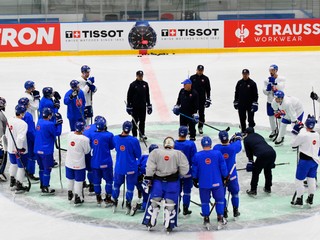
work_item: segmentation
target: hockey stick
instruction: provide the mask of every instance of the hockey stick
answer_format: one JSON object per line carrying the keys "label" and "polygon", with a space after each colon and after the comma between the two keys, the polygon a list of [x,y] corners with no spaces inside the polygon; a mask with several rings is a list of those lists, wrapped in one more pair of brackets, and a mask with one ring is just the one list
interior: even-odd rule
{"label": "hockey stick", "polygon": [[[208,127],[220,132],[221,130],[206,123],[199,121],[197,122],[200,123]],[[187,115],[180,112],[179,114],[182,116],[191,120],[193,120],[195,119],[189,116],[187,116]],[[229,131],[230,129],[230,127],[228,127],[223,131]]]}
{"label": "hockey stick", "polygon": [[[227,184],[229,181],[231,175],[236,167],[236,166],[235,162],[234,164],[225,180],[225,190],[227,186]],[[228,206],[230,198],[230,191],[228,191],[228,196],[226,206],[227,209],[228,207]]]}
{"label": "hockey stick", "polygon": [[[291,201],[292,206],[293,205],[297,194],[297,191],[295,191]],[[297,164],[298,166],[299,158],[299,145],[297,148]]]}
{"label": "hockey stick", "polygon": [[60,147],[62,146],[59,144],[59,146],[56,140],[55,142],[55,146],[57,150],[66,151],[68,150]]}
{"label": "hockey stick", "polygon": [[63,189],[62,179],[61,166],[61,161],[62,163],[61,158],[62,160],[61,155],[61,150],[60,146],[61,146],[60,140],[60,136],[57,136],[58,142],[58,146],[59,146],[58,150],[59,162],[59,177],[60,181],[61,189]]}
{"label": "hockey stick", "polygon": [[[288,165],[291,163],[289,162],[283,162],[285,163],[281,163],[275,164],[275,166]],[[242,171],[247,169],[245,168],[239,168],[241,169],[237,169],[237,171]]]}

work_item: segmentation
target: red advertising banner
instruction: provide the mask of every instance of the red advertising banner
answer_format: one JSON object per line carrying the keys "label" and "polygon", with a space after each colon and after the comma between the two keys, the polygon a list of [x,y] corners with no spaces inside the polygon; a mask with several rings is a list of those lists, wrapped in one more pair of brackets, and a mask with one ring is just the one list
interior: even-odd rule
{"label": "red advertising banner", "polygon": [[224,48],[233,47],[260,47],[283,46],[320,46],[320,19],[295,19],[291,20],[248,20],[224,21]]}
{"label": "red advertising banner", "polygon": [[46,51],[55,50],[60,51],[61,47],[60,40],[60,23],[49,24],[43,23],[45,24],[10,24],[0,25],[0,52],[23,51]]}

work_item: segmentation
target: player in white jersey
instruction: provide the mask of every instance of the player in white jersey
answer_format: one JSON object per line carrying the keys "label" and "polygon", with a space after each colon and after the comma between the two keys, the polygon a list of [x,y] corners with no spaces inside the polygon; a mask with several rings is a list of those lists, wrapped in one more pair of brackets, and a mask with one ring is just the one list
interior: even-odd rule
{"label": "player in white jersey", "polygon": [[263,94],[267,95],[267,114],[269,118],[270,128],[271,128],[271,132],[269,136],[270,139],[275,140],[278,134],[278,130],[276,126],[276,120],[274,116],[274,112],[271,106],[274,97],[274,93],[279,90],[283,91],[285,87],[285,78],[278,75],[278,66],[274,64],[273,64],[269,67],[269,71],[270,75],[264,82]]}
{"label": "player in white jersey", "polygon": [[284,92],[279,90],[278,91],[274,93],[274,99],[272,102],[272,107],[274,111],[274,115],[277,119],[281,119],[281,121],[278,135],[275,141],[275,146],[281,146],[283,143],[287,125],[293,123],[301,122],[304,114],[302,103],[301,104],[300,100],[295,97],[289,96],[285,96]]}
{"label": "player in white jersey", "polygon": [[313,204],[313,199],[316,188],[316,183],[315,179],[319,162],[319,155],[318,157],[320,137],[318,133],[313,130],[316,124],[316,119],[312,116],[308,115],[308,117],[305,122],[305,131],[301,130],[303,128],[303,124],[300,122],[294,125],[292,132],[293,134],[292,147],[299,147],[299,161],[297,166],[295,183],[296,187],[296,194],[297,198],[293,203],[292,201],[293,206],[303,207],[304,182],[303,184],[304,178],[307,178],[308,188],[308,197],[306,202],[309,206]]}
{"label": "player in white jersey", "polygon": [[24,86],[25,88],[25,92],[22,97],[27,97],[29,100],[29,104],[30,104],[27,110],[27,111],[31,113],[34,121],[36,123],[38,119],[38,112],[40,100],[40,92],[35,89],[35,84],[33,81],[29,80],[25,82]]}
{"label": "player in white jersey", "polygon": [[74,204],[77,205],[83,203],[83,193],[82,195],[83,187],[83,183],[85,179],[85,169],[86,171],[85,155],[89,153],[91,149],[90,144],[89,138],[88,138],[82,134],[85,126],[83,122],[76,122],[75,127],[75,132],[69,133],[67,140],[68,147],[67,148],[66,163],[65,161],[66,170],[66,174],[68,185],[67,190],[68,188],[68,200],[71,201],[73,197],[73,191],[75,194]]}
{"label": "player in white jersey", "polygon": [[92,76],[90,76],[90,72],[91,70],[89,66],[85,65],[84,64],[81,68],[81,73],[82,73],[81,77],[77,79],[79,81],[79,85],[80,89],[84,92],[86,103],[84,111],[84,116],[86,120],[86,125],[92,124],[93,110],[92,103],[92,99],[93,95],[97,90],[96,86],[94,84],[95,78]]}
{"label": "player in white jersey", "polygon": [[26,110],[25,106],[21,105],[17,105],[15,108],[15,112],[16,118],[11,118],[8,122],[9,127],[6,130],[6,136],[8,144],[8,150],[10,162],[9,172],[10,178],[10,184],[11,190],[16,190],[16,193],[22,193],[29,190],[28,187],[23,186],[22,183],[25,177],[25,167],[27,163],[28,157],[27,134],[28,126],[26,122],[22,120]]}

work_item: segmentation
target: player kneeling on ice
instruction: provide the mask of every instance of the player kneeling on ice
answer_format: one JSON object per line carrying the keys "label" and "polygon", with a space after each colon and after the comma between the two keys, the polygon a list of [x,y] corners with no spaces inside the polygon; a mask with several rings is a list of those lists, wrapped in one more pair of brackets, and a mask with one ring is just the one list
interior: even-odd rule
{"label": "player kneeling on ice", "polygon": [[219,131],[219,138],[222,144],[216,144],[213,148],[213,150],[217,150],[221,152],[226,163],[228,172],[229,173],[227,179],[226,186],[229,192],[228,195],[228,200],[225,199],[224,216],[226,218],[228,218],[228,206],[230,194],[233,195],[231,199],[233,207],[233,213],[234,219],[241,215],[238,210],[239,206],[239,189],[238,176],[236,168],[236,154],[240,152],[242,147],[241,144],[241,133],[237,133],[229,140],[229,136],[227,131]]}
{"label": "player kneeling on ice", "polygon": [[292,147],[299,147],[299,161],[297,166],[296,175],[296,193],[297,199],[292,202],[293,206],[302,207],[303,205],[303,200],[304,186],[303,182],[305,178],[307,178],[308,188],[308,197],[306,201],[307,204],[312,205],[313,203],[313,199],[316,188],[316,183],[315,179],[317,171],[319,160],[318,152],[319,150],[319,143],[320,139],[318,133],[314,131],[315,126],[317,122],[314,116],[309,115],[305,122],[305,131],[300,131],[303,127],[302,123],[295,124],[292,131],[293,135],[292,144],[291,142]]}
{"label": "player kneeling on ice", "polygon": [[217,216],[218,226],[218,230],[222,228],[227,222],[225,218],[223,217],[224,213],[224,195],[225,191],[224,188],[223,179],[226,179],[228,175],[227,168],[225,161],[220,151],[212,150],[212,141],[210,137],[206,136],[202,138],[201,143],[203,150],[196,153],[193,159],[192,170],[192,174],[195,188],[199,188],[200,199],[201,201],[202,215],[204,218],[204,224],[208,229],[210,221],[209,219],[210,213],[210,209],[209,205],[210,203],[211,193],[215,201],[215,205]]}
{"label": "player kneeling on ice", "polygon": [[187,174],[189,170],[189,164],[185,155],[180,151],[174,149],[174,140],[171,136],[164,139],[164,149],[156,149],[151,152],[147,163],[145,181],[151,188],[149,200],[145,213],[142,224],[147,226],[149,230],[156,225],[157,217],[160,211],[161,201],[164,200],[164,224],[167,232],[171,232],[173,228],[177,226],[177,208],[180,190],[180,176],[183,176]]}
{"label": "player kneeling on ice", "polygon": [[83,181],[85,181],[85,172],[86,168],[85,159],[85,155],[89,153],[91,149],[89,139],[83,135],[84,128],[84,124],[81,120],[80,122],[76,122],[75,127],[75,131],[70,133],[69,134],[67,140],[67,150],[65,166],[66,170],[66,176],[68,184],[68,200],[71,201],[74,195],[73,192],[75,193],[75,197],[74,202],[75,205],[81,205],[83,202]]}

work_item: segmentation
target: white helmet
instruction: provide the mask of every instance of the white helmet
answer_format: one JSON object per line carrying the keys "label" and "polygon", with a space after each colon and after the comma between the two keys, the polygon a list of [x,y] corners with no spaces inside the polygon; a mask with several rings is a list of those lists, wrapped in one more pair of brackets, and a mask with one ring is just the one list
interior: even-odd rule
{"label": "white helmet", "polygon": [[174,146],[174,139],[171,137],[166,137],[163,142],[164,149],[165,148],[173,148]]}

